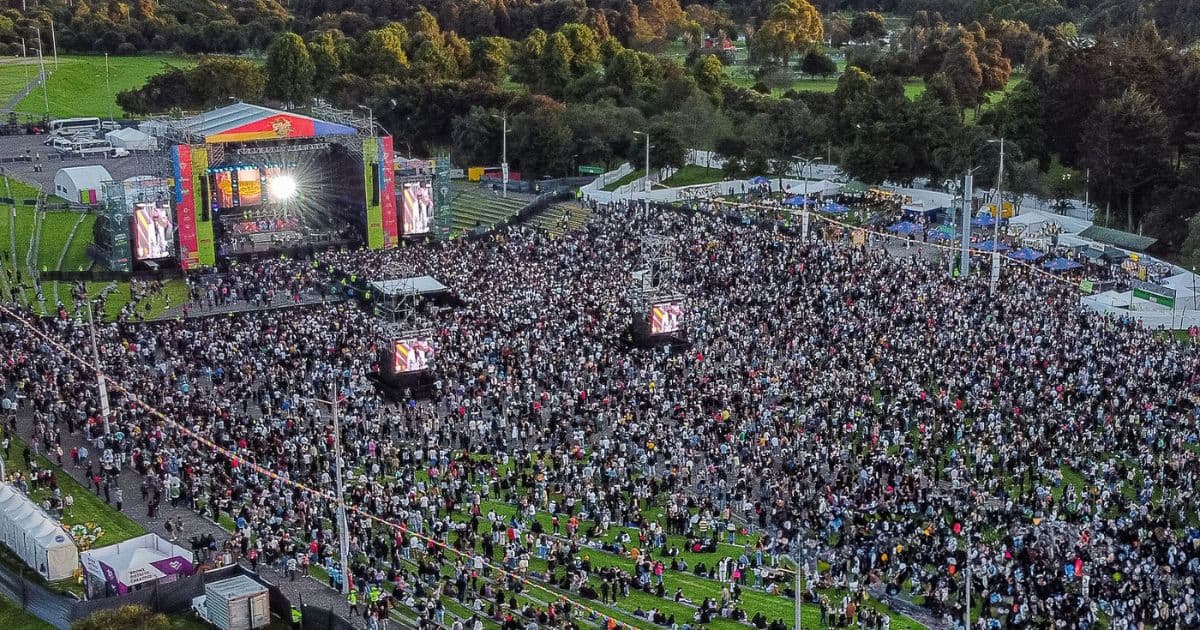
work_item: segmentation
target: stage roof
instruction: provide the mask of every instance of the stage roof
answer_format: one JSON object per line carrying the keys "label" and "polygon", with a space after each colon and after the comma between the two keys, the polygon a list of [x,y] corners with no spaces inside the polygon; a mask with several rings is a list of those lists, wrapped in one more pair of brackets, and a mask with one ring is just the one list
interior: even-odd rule
{"label": "stage roof", "polygon": [[292,112],[281,111],[247,103],[238,102],[182,120],[176,124],[190,135],[201,138],[204,143],[222,143],[282,139],[297,139],[357,135],[358,130],[352,127],[320,120]]}
{"label": "stage roof", "polygon": [[371,286],[382,295],[400,295],[414,289],[419,294],[434,294],[446,291],[447,287],[432,277],[427,275],[400,279],[377,281],[372,281]]}

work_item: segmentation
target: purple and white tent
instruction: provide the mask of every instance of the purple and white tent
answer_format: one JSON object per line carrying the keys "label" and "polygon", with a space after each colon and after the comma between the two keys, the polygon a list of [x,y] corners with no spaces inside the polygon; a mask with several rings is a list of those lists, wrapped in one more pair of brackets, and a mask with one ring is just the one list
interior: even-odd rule
{"label": "purple and white tent", "polygon": [[172,582],[180,576],[188,576],[194,572],[194,558],[191,552],[154,534],[147,534],[124,542],[84,552],[79,555],[87,573],[88,591],[98,596],[106,594],[124,594],[140,584],[157,581]]}

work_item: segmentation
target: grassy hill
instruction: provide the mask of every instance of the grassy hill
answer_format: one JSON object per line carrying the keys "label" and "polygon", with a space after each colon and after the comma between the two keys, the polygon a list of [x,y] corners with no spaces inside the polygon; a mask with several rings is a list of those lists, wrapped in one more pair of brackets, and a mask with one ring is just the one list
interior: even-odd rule
{"label": "grassy hill", "polygon": [[[196,64],[192,57],[169,55],[150,55],[126,57],[109,56],[107,69],[104,55],[60,55],[57,66],[51,58],[44,59],[50,77],[47,83],[47,93],[51,118],[83,116],[121,117],[125,114],[116,104],[115,96],[118,91],[142,86],[147,78],[164,70],[166,66],[190,67]],[[19,93],[28,82],[36,79],[39,65],[18,57],[0,57],[0,103]],[[37,115],[44,114],[46,107],[42,89],[38,87],[16,105],[15,111]]]}

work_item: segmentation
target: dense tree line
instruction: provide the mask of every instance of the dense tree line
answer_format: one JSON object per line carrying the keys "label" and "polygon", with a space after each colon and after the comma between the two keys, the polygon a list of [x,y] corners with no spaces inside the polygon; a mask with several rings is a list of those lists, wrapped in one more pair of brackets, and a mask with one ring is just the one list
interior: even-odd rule
{"label": "dense tree line", "polygon": [[[978,21],[955,23],[931,3],[906,3],[912,14],[899,28],[885,28],[882,16],[871,12],[823,15],[807,0],[771,0],[753,5],[679,4],[677,0],[647,0],[614,12],[580,3],[544,24],[462,31],[464,12],[446,16],[416,5],[404,20],[357,20],[352,10],[313,17],[310,29],[276,33],[265,46],[265,64],[220,55],[203,58],[193,70],[172,69],[119,96],[122,107],[137,113],[222,104],[229,96],[297,105],[319,95],[346,109],[368,103],[407,153],[423,154],[450,149],[459,163],[492,164],[499,162],[501,114],[509,114],[509,162],[529,175],[566,174],[582,163],[612,166],[626,159],[642,160],[632,129],[650,131],[655,165],[679,165],[687,147],[712,148],[726,156],[729,175],[788,172],[796,155],[823,155],[863,181],[909,183],[922,177],[938,183],[978,166],[977,184],[991,187],[997,168],[996,138],[1007,138],[1005,190],[1012,200],[1027,192],[1062,200],[1079,194],[1085,180],[1110,225],[1154,235],[1172,247],[1187,249],[1200,243],[1187,224],[1200,203],[1200,144],[1194,112],[1200,110],[1200,57],[1163,37],[1149,20],[1122,36],[1081,39],[1073,23],[1044,20],[1040,28],[1022,20],[1012,5],[1001,5]],[[763,81],[747,90],[728,79],[721,56],[700,48],[701,39],[731,32],[746,36]],[[772,71],[827,77],[838,72],[826,44],[843,39],[846,66],[833,93],[770,90]],[[674,38],[691,50],[684,62],[654,52]],[[906,96],[905,82],[924,82],[923,96]],[[1014,67],[1023,79],[1013,88]]]}

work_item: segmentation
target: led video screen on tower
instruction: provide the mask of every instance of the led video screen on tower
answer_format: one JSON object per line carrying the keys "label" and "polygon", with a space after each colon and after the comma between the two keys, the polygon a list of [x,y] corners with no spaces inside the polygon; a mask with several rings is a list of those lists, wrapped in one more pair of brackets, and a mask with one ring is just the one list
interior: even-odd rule
{"label": "led video screen on tower", "polygon": [[219,171],[213,174],[213,185],[216,202],[216,207],[224,209],[234,207],[233,177],[231,171]]}
{"label": "led video screen on tower", "polygon": [[431,182],[425,181],[423,182],[405,182],[402,187],[402,208],[403,234],[423,234],[429,232],[433,209],[433,194]]}
{"label": "led video screen on tower", "polygon": [[673,333],[678,331],[682,325],[684,311],[681,304],[672,302],[652,305],[650,318],[650,331],[651,335]]}
{"label": "led video screen on tower", "polygon": [[245,166],[237,169],[238,191],[237,200],[239,206],[256,206],[263,204],[262,186],[258,167],[249,166]]}
{"label": "led video screen on tower", "polygon": [[170,217],[170,209],[166,203],[141,202],[134,204],[133,210],[134,226],[134,256],[136,260],[162,259],[171,256],[171,247],[173,228]]}
{"label": "led video screen on tower", "polygon": [[429,363],[435,353],[432,347],[425,339],[407,339],[396,341],[393,346],[393,372],[397,374],[424,370],[429,368]]}

